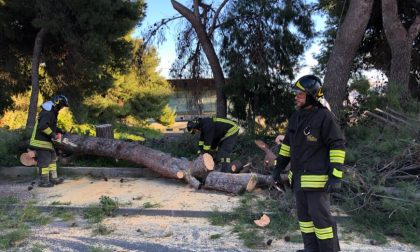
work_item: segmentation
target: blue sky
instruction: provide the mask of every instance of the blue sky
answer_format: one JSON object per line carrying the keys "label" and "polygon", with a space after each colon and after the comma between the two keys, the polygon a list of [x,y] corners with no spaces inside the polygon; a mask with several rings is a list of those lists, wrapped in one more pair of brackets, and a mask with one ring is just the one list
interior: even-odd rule
{"label": "blue sky", "polygon": [[[173,8],[169,0],[146,0],[147,5],[146,16],[141,25],[140,30],[146,30],[149,26],[162,19],[174,16],[177,12]],[[176,57],[175,46],[175,38],[176,34],[172,34],[171,32],[168,32],[166,42],[160,45],[154,45],[157,47],[160,60],[160,64],[158,70],[164,77],[169,77],[169,70],[173,62]]]}
{"label": "blue sky", "polygon": [[[149,26],[163,18],[171,17],[177,14],[177,13],[173,8],[169,0],[146,0],[147,5],[146,16],[141,25],[140,30],[146,30],[148,26]],[[173,62],[176,57],[175,46],[175,42],[176,34],[172,33],[169,31],[167,35],[167,41],[160,45],[156,45],[158,50],[158,54],[160,59],[160,64],[158,70],[162,75],[168,78],[169,76],[169,70]],[[302,69],[297,76],[310,73],[310,67],[318,63],[313,59],[312,54],[319,51],[321,47],[317,44],[314,44],[309,48],[305,54],[305,61],[308,66]],[[316,26],[316,30],[322,30],[325,22],[323,18],[319,16],[315,16],[314,19]],[[187,2],[181,0],[181,4]]]}

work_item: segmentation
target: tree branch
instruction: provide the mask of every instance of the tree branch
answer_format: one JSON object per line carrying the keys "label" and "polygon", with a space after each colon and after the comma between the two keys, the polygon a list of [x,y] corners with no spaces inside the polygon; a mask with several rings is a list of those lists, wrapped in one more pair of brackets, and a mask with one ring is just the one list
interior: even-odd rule
{"label": "tree branch", "polygon": [[212,24],[211,25],[207,34],[210,38],[216,28],[218,27],[217,24],[218,18],[222,9],[226,5],[229,0],[224,0],[215,12],[215,13]]}
{"label": "tree branch", "polygon": [[412,25],[410,27],[408,32],[410,39],[410,41],[414,41],[419,34],[420,30],[420,16],[416,16],[416,18]]}
{"label": "tree branch", "polygon": [[199,13],[199,0],[194,0],[193,6],[194,10],[194,15],[197,17],[195,18],[199,18],[200,14]]}

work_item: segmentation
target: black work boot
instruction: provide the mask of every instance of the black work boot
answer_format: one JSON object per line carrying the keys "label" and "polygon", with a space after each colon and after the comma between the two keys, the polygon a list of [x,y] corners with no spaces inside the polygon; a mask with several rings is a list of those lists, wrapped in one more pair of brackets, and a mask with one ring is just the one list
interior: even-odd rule
{"label": "black work boot", "polygon": [[62,178],[54,178],[50,179],[51,182],[55,185],[56,185],[60,184],[64,182],[64,179]]}
{"label": "black work boot", "polygon": [[64,179],[63,178],[59,178],[57,175],[57,172],[55,171],[51,171],[50,174],[50,181],[55,185],[57,185],[63,183]]}
{"label": "black work boot", "polygon": [[40,182],[38,185],[40,187],[53,187],[54,185],[49,179],[49,175],[41,175]]}

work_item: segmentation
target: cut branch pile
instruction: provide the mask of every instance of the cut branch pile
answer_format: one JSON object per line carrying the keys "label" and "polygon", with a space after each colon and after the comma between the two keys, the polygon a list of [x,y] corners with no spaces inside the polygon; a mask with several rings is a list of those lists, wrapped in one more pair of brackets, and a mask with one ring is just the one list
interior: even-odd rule
{"label": "cut branch pile", "polygon": [[396,180],[415,180],[420,183],[420,144],[414,143],[400,155],[395,157],[390,161],[382,166],[382,167],[377,169],[378,173],[381,174],[382,178],[385,182],[392,182]]}
{"label": "cut branch pile", "polygon": [[399,129],[405,126],[415,130],[420,130],[420,122],[418,119],[412,118],[409,117],[392,109],[387,107],[385,110],[379,109],[380,108],[375,108],[372,112],[370,111],[365,111],[362,115],[367,116],[373,118],[377,122],[381,124],[386,124],[394,127]]}

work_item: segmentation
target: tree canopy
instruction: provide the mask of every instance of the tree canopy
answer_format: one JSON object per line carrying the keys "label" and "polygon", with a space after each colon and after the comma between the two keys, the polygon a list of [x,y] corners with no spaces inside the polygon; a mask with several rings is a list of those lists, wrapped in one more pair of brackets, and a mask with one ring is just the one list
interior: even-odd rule
{"label": "tree canopy", "polygon": [[[19,76],[17,70],[7,78],[2,78],[2,82],[7,82],[6,87],[13,87],[12,83],[19,83],[20,90],[29,88],[27,81],[30,77],[30,60],[36,36],[41,29],[45,29],[46,33],[42,43],[40,82],[41,93],[47,97],[59,91],[69,96],[74,100],[98,90],[105,90],[113,83],[113,74],[121,74],[128,70],[132,57],[132,44],[125,40],[124,36],[129,32],[140,22],[144,15],[145,4],[142,0],[132,1],[117,0],[119,1],[103,0],[96,1],[82,0],[73,1],[69,0],[60,1],[48,0],[27,0],[19,1],[5,0],[0,8],[0,44],[2,49],[1,54],[20,59],[19,64],[25,64],[26,71]],[[8,61],[4,60],[0,66],[2,71],[11,72],[7,69],[19,69],[18,61]],[[20,81],[22,75],[25,82]],[[14,90],[10,89],[12,95]]]}
{"label": "tree canopy", "polygon": [[237,0],[229,3],[229,8],[225,15],[225,22],[223,26],[223,41],[221,48],[225,69],[228,73],[229,83],[225,89],[228,97],[232,104],[231,112],[234,117],[247,121],[248,125],[253,125],[255,117],[260,116],[264,117],[269,125],[273,126],[288,117],[293,108],[293,100],[290,91],[290,84],[293,79],[302,58],[302,54],[314,35],[310,8],[302,1],[284,1],[268,0],[264,1],[254,0]]}

